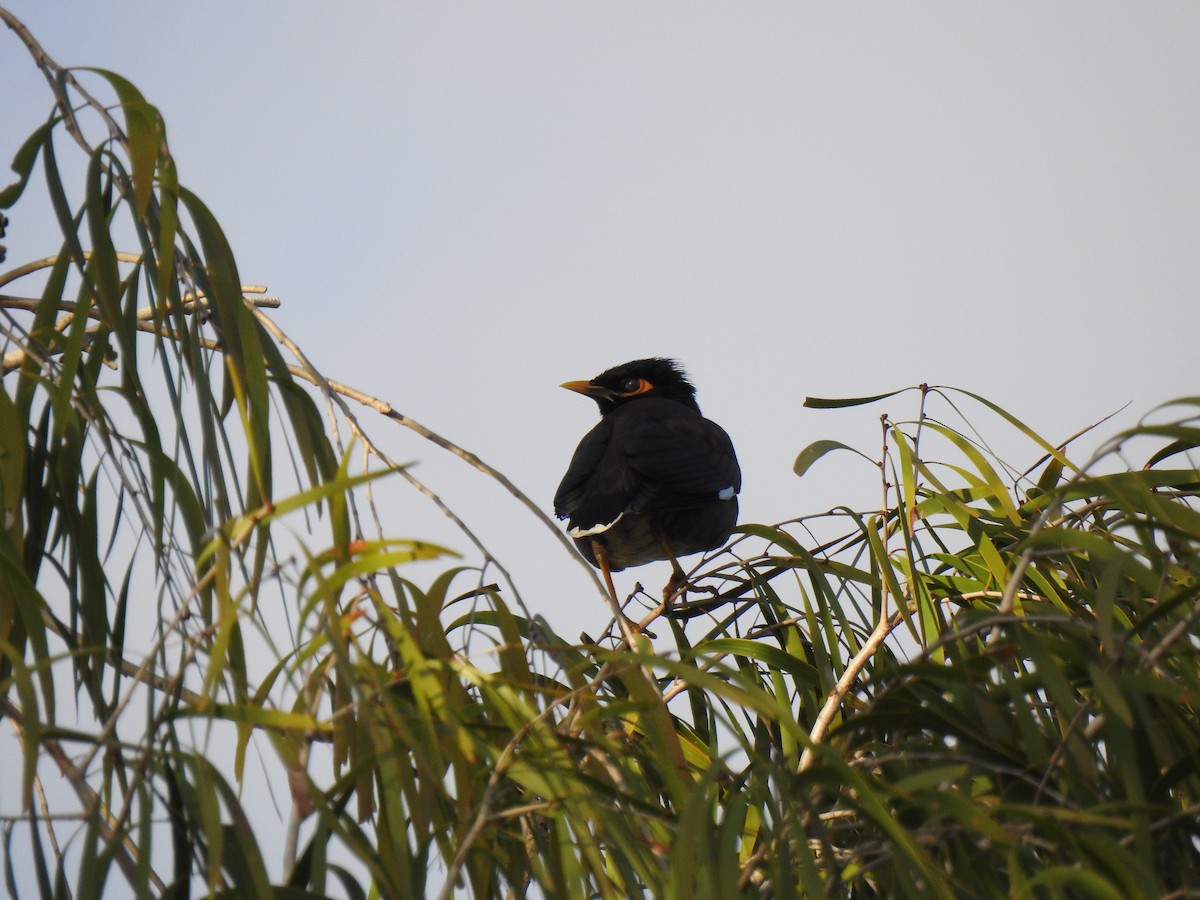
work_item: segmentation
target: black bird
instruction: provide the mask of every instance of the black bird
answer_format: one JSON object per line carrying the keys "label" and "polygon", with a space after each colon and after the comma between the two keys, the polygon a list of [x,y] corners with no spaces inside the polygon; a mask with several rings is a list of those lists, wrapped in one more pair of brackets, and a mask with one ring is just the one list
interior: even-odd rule
{"label": "black bird", "polygon": [[582,439],[554,498],[555,515],[567,521],[568,532],[586,559],[602,571],[613,600],[618,603],[610,573],[657,560],[671,560],[673,575],[663,594],[668,602],[686,581],[677,557],[718,548],[728,539],[736,523],[741,476],[732,441],[719,425],[701,416],[694,389],[681,367],[673,359],[653,358],[632,361],[610,369],[588,381],[567,382],[561,386],[593,398],[599,406],[602,420]]}

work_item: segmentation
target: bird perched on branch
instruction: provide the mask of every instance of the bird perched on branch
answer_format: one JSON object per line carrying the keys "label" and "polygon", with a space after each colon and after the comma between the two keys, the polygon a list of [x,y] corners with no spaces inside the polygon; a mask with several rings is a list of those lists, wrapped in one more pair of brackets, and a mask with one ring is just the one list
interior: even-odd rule
{"label": "bird perched on branch", "polygon": [[673,576],[663,592],[666,603],[687,583],[677,557],[718,548],[728,539],[736,523],[741,476],[732,441],[719,425],[703,417],[695,398],[695,390],[680,366],[672,359],[652,358],[632,361],[610,369],[588,381],[567,382],[561,386],[593,398],[599,406],[601,421],[582,439],[554,498],[555,515],[567,521],[568,532],[586,559],[601,570],[613,601],[618,602],[610,573],[657,560],[671,560]]}

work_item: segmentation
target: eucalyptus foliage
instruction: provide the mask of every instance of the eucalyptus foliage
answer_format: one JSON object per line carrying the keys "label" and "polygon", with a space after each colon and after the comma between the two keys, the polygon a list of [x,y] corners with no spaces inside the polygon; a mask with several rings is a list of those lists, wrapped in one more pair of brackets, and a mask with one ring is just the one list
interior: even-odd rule
{"label": "eucalyptus foliage", "polygon": [[[882,397],[808,401],[811,407],[854,407],[887,399],[912,409],[909,419],[881,418],[883,455],[858,454],[882,501],[874,511],[843,508],[771,526],[744,525],[731,546],[698,566],[686,603],[666,611],[638,593],[644,636],[629,646],[614,632],[570,642],[528,611],[485,548],[481,567],[460,567],[442,547],[386,535],[374,517],[370,491],[392,480],[432,493],[377,449],[358,415],[408,427],[521,492],[472,454],[313,369],[245,284],[216,217],[179,181],[160,114],[130,83],[109,71],[60,69],[7,11],[0,15],[47,77],[49,116],[14,153],[15,181],[0,194],[10,230],[39,201],[56,216],[62,245],[0,274],[4,352],[0,413],[0,707],[10,759],[2,815],[5,883],[13,896],[494,897],[1159,897],[1199,892],[1200,514],[1196,511],[1200,397],[1169,404],[1084,459],[970,392],[926,385]],[[858,453],[831,440],[799,452],[796,474],[817,478],[829,454]],[[250,804],[262,770],[277,776],[276,808]],[[442,560],[432,579],[410,575],[415,560]],[[998,443],[1026,448],[1014,465],[990,450]]]}

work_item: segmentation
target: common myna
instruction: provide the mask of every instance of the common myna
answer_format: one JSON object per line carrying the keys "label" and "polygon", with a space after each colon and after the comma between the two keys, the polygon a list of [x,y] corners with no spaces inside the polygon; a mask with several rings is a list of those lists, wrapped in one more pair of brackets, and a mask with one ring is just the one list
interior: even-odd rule
{"label": "common myna", "polygon": [[681,367],[672,359],[652,358],[632,361],[610,369],[588,381],[567,382],[561,386],[593,398],[599,406],[602,420],[581,440],[553,501],[557,517],[567,520],[568,532],[586,559],[601,570],[613,600],[617,600],[610,573],[657,560],[671,560],[673,575],[663,594],[668,602],[687,581],[677,557],[718,548],[728,539],[736,523],[741,476],[732,441],[721,427],[701,415],[694,389]]}

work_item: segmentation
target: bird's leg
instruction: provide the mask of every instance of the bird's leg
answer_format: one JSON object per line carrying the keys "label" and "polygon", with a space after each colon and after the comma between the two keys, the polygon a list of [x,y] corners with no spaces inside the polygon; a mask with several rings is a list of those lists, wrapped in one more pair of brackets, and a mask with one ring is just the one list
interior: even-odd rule
{"label": "bird's leg", "polygon": [[624,613],[613,582],[607,548],[601,541],[593,538],[591,542],[591,548],[603,575],[614,615],[624,637],[631,648],[635,646],[634,638],[639,632],[638,626]]}
{"label": "bird's leg", "polygon": [[619,600],[617,596],[612,578],[607,549],[601,541],[593,539],[591,543],[593,553],[600,568],[611,599],[615,603],[619,605]]}

